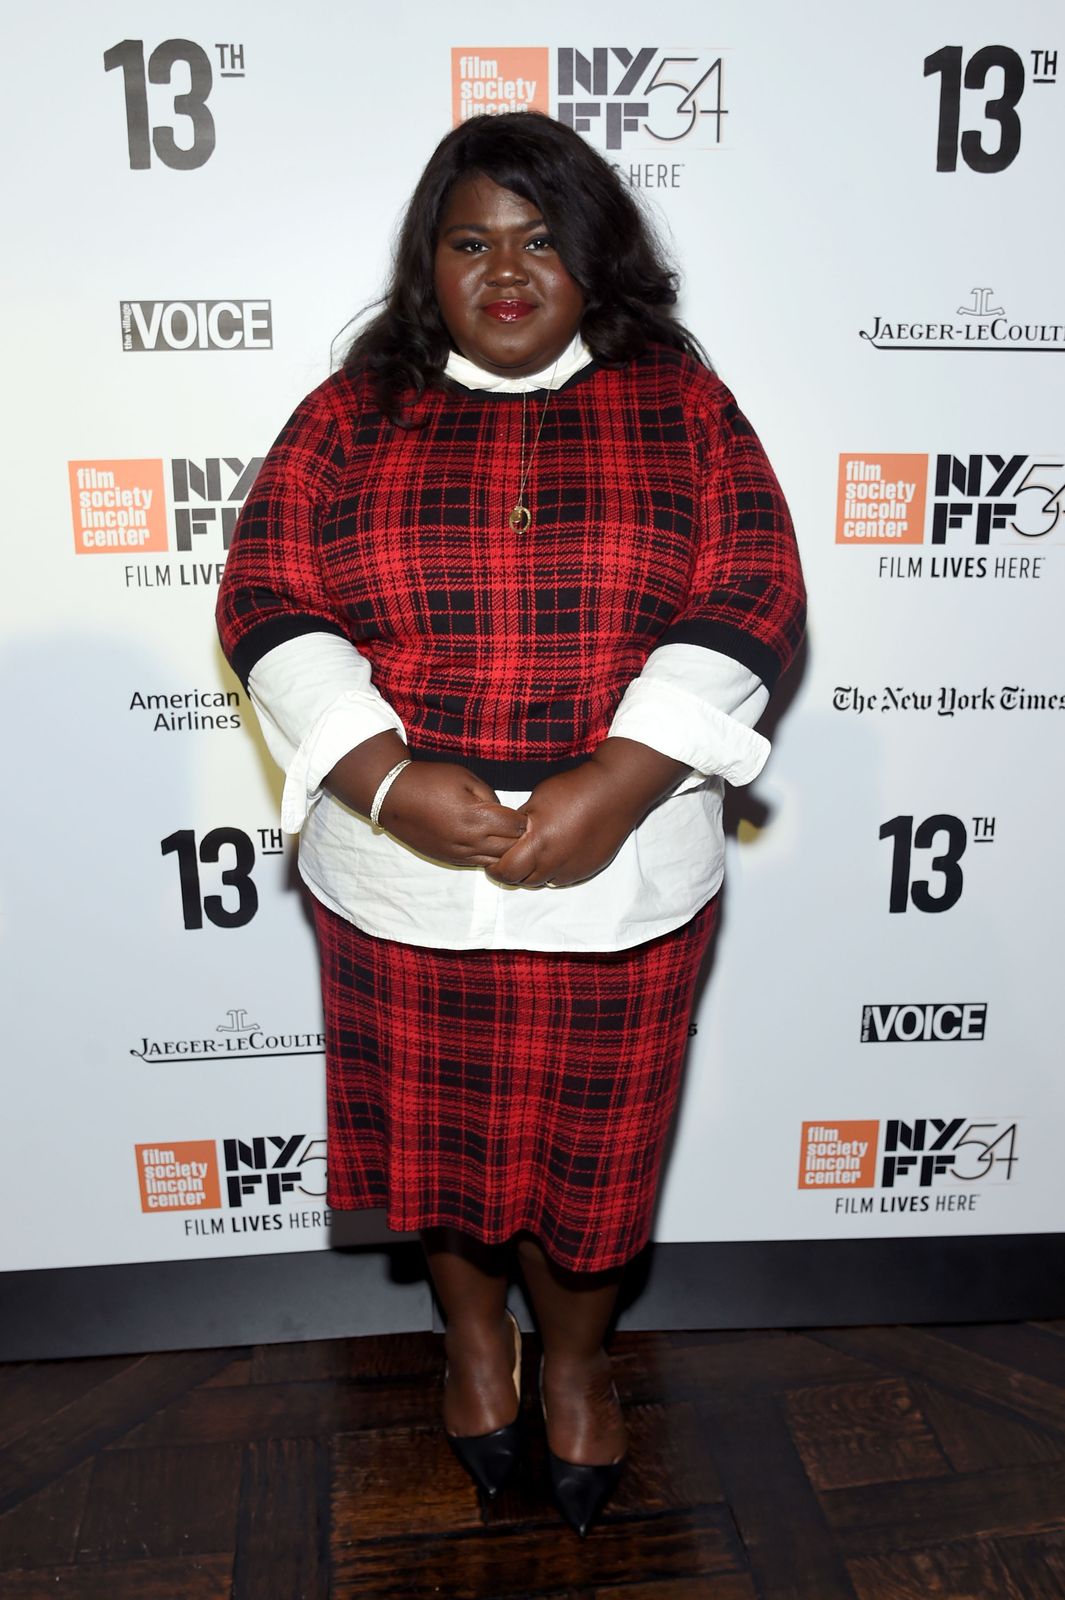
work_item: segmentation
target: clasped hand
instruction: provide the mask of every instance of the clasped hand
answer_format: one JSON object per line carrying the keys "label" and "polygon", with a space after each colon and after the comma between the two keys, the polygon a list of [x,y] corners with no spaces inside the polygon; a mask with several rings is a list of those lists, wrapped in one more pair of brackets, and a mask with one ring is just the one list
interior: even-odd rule
{"label": "clasped hand", "polygon": [[[640,746],[643,770],[635,771],[623,748],[627,741],[608,741],[613,759],[598,751],[576,768],[549,777],[536,786],[528,800],[516,809],[501,805],[491,787],[457,764],[416,762],[401,773],[386,797],[381,819],[390,832],[420,853],[448,864],[482,866],[489,877],[502,884],[538,887],[548,883],[560,887],[592,877],[609,863],[661,789],[682,767]],[[649,759],[652,768],[650,786],[646,766]]]}
{"label": "clasped hand", "polygon": [[559,887],[592,876],[609,862],[640,817],[622,801],[617,784],[592,759],[571,771],[545,779],[517,810],[500,804],[492,788],[463,767],[446,763],[415,762],[396,778],[382,808],[381,822],[394,836],[423,855],[451,865],[480,866],[498,883],[536,887],[550,882]]}
{"label": "clasped hand", "polygon": [[525,819],[525,831],[486,873],[497,882],[534,888],[546,884],[562,887],[594,876],[609,863],[640,819],[642,809],[593,757],[578,767],[543,780],[515,813]]}

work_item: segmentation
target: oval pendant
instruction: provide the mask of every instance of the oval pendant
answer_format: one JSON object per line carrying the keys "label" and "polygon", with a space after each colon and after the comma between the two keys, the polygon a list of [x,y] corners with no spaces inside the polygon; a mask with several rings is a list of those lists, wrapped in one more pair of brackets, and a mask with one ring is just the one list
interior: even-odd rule
{"label": "oval pendant", "polygon": [[511,511],[508,518],[510,529],[516,533],[525,533],[531,525],[531,515],[529,509],[520,501]]}

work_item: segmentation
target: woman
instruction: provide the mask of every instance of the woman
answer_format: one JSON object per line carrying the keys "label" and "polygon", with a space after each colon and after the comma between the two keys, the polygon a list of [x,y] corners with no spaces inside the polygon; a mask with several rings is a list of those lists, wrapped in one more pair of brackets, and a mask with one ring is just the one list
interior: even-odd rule
{"label": "woman", "polygon": [[491,1496],[518,1456],[519,1333],[504,1304],[513,1242],[543,1340],[541,1383],[555,1499],[583,1535],[615,1485],[625,1448],[625,1429],[604,1345],[623,1266],[647,1243],[663,1148],[676,1100],[696,977],[712,931],[722,867],[721,784],[755,777],[769,748],[753,727],[802,633],[803,588],[789,515],[755,434],[671,310],[676,286],[627,188],[580,136],[536,112],[471,119],[441,141],[407,209],[385,307],[355,341],[344,366],[299,405],[266,459],[234,535],[218,606],[220,634],[286,776],[281,822],[301,834],[300,869],[314,896],[326,1012],[330,1205],[386,1207],[391,1228],[420,1231],[446,1320],[445,1429],[462,1462]]}

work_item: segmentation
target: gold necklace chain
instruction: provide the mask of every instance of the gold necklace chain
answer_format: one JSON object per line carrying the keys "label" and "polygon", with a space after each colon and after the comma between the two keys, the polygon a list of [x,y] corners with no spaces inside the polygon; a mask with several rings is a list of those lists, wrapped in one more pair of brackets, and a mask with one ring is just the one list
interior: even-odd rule
{"label": "gold necklace chain", "polygon": [[[526,431],[527,391],[522,391],[521,456],[521,476],[516,501],[508,516],[508,525],[513,532],[525,534],[531,526],[531,513],[524,501],[525,488],[543,428],[547,408],[552,391],[549,385],[541,411],[538,425],[532,448],[526,462]],[[558,363],[557,358],[550,378],[553,382]]]}

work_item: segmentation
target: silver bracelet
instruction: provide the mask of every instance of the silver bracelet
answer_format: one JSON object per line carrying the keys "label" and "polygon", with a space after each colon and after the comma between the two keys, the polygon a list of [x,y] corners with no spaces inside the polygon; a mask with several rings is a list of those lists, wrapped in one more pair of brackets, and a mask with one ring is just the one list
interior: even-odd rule
{"label": "silver bracelet", "polygon": [[369,814],[369,820],[373,826],[379,826],[379,821],[381,808],[388,791],[396,778],[404,769],[412,763],[412,758],[407,758],[396,764],[382,779],[373,798]]}

